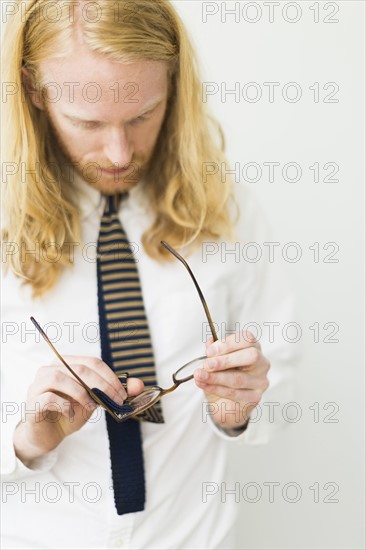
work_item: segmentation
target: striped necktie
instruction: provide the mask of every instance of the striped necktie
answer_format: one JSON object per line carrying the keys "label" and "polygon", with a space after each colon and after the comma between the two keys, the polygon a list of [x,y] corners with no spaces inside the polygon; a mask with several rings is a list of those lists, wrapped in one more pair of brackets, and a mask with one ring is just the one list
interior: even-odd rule
{"label": "striped necktie", "polygon": [[[129,376],[141,378],[146,387],[157,385],[153,353],[137,267],[130,244],[119,220],[117,212],[122,195],[107,196],[105,209],[101,221],[97,252],[98,300],[102,358],[122,380],[124,372],[128,372]],[[144,510],[145,490],[144,467],[140,420],[145,420],[160,423],[164,422],[160,402],[134,419],[130,419],[119,425],[108,413],[106,417],[109,440],[115,505],[119,515]]]}

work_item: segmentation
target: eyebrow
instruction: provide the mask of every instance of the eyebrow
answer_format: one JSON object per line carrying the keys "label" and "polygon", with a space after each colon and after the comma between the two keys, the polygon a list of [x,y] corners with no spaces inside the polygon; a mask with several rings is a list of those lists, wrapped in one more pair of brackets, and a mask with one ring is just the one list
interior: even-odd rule
{"label": "eyebrow", "polygon": [[[142,111],[137,115],[127,121],[127,123],[138,118],[151,111],[152,111],[160,105],[164,98],[162,96],[161,98],[155,99],[149,103],[147,103]],[[68,119],[79,122],[102,123],[106,121],[100,121],[92,119],[89,119],[74,115],[63,113],[63,116]]]}

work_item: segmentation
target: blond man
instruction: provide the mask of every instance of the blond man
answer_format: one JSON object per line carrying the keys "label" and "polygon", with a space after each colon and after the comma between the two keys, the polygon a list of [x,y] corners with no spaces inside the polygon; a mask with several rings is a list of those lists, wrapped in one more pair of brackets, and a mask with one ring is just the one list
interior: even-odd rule
{"label": "blond man", "polygon": [[[249,199],[216,171],[203,175],[203,166],[224,163],[220,131],[204,110],[193,51],[181,21],[168,1],[138,0],[134,3],[108,0],[70,2],[28,1],[9,18],[5,48],[7,94],[5,135],[4,238],[5,245],[4,314],[6,333],[4,376],[6,408],[4,477],[7,508],[12,515],[15,506],[17,522],[8,522],[4,540],[8,548],[213,548],[232,544],[230,537],[238,505],[202,494],[205,487],[219,487],[224,481],[228,441],[261,442],[267,439],[268,425],[249,421],[269,384],[269,364],[258,338],[246,330],[233,330],[238,324],[263,318],[270,309],[272,319],[283,318],[287,305],[278,279],[262,266],[222,253],[240,242],[265,241],[265,234]],[[132,372],[125,388],[102,356],[100,340],[93,331],[100,323],[95,247],[106,200],[120,193],[124,196],[117,213],[134,251],[152,343],[158,386],[169,387],[172,372],[195,356],[208,356],[194,372],[194,380],[162,400],[164,423],[141,422],[146,495],[143,506],[132,513],[117,513],[113,496],[108,439],[103,410],[67,368],[55,358],[31,327],[30,314],[40,320],[74,372],[91,388],[98,388],[117,405],[142,392],[145,380]],[[223,326],[220,342],[210,338],[201,306],[183,270],[159,243],[163,240],[183,253],[202,285],[215,321]],[[277,361],[274,387],[288,371],[286,351],[273,345],[271,361]],[[129,438],[120,443],[129,454]]]}

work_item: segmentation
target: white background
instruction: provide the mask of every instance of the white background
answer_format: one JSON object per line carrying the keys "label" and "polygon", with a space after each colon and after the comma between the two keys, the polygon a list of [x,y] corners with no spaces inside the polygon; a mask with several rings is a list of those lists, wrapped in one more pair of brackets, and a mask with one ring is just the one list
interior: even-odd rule
{"label": "white background", "polygon": [[[264,492],[256,503],[248,502],[254,494],[240,501],[242,515],[238,530],[238,548],[265,549],[364,549],[364,390],[363,259],[364,93],[364,28],[365,6],[363,1],[313,2],[280,2],[274,8],[274,21],[270,22],[268,2],[208,2],[180,0],[173,2],[184,20],[199,54],[205,82],[217,83],[219,90],[232,89],[239,83],[241,94],[237,103],[234,94],[221,96],[220,91],[208,99],[211,110],[222,124],[227,140],[227,154],[232,167],[240,162],[241,181],[257,195],[272,227],[272,240],[281,243],[275,255],[292,278],[297,297],[297,320],[303,329],[301,363],[297,368],[296,400],[303,415],[268,446],[236,449],[233,466],[242,480],[244,468],[246,481],[258,483]],[[301,247],[302,257],[297,263],[283,262],[281,254],[282,246],[294,241]],[[282,167],[290,162],[298,163],[303,173],[298,182],[285,181],[296,176],[291,170],[282,178]],[[296,494],[289,489],[287,500],[281,492],[287,483],[296,483],[303,493],[297,502],[288,502]],[[254,183],[255,173],[250,171],[245,183],[245,165],[256,162],[263,170],[261,179]],[[250,81],[258,84],[263,97],[255,103],[247,100],[255,96],[255,88],[243,88]],[[271,183],[264,161],[281,163]],[[335,163],[340,169],[332,178],[340,181],[324,181],[332,167],[322,168],[327,163]],[[302,93],[301,99],[293,103],[295,88],[283,88],[288,82],[296,82]],[[279,482],[271,504],[265,482]],[[273,102],[269,101],[269,88],[264,82],[277,82]],[[325,261],[334,248],[322,249],[328,243],[336,243],[340,251]],[[309,168],[317,162],[320,167],[320,182],[314,181],[314,171]],[[319,343],[314,342],[313,323],[320,323]],[[318,242],[320,255],[318,263],[310,247]],[[331,337],[331,326],[325,323],[335,323],[340,330]],[[323,88],[328,83],[336,83],[340,90],[332,96],[334,85]],[[319,99],[311,88],[317,81],[319,85]],[[224,14],[237,6],[237,16]],[[314,402],[319,404],[319,422],[316,416]],[[319,487],[319,502],[315,502],[315,487]],[[203,21],[206,11],[216,12]],[[339,342],[325,342],[327,336]]]}

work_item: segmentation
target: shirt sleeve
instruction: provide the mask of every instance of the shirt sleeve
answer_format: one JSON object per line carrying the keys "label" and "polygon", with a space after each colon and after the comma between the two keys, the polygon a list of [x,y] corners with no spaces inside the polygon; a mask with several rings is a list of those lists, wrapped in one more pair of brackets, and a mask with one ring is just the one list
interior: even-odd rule
{"label": "shirt sleeve", "polygon": [[294,317],[294,299],[285,262],[279,252],[280,248],[274,243],[267,223],[257,203],[244,186],[237,186],[235,194],[239,212],[235,229],[235,242],[230,242],[229,251],[232,260],[232,251],[237,249],[237,264],[230,278],[229,301],[229,327],[231,331],[247,330],[253,333],[261,345],[263,353],[272,364],[268,374],[270,385],[263,395],[259,404],[252,412],[249,423],[245,430],[236,434],[231,434],[222,429],[209,416],[209,424],[216,435],[222,439],[240,444],[262,445],[268,443],[280,429],[284,428],[286,423],[282,415],[282,407],[293,400],[293,371],[299,356],[297,338],[287,338],[285,327],[297,327]]}
{"label": "shirt sleeve", "polygon": [[[22,342],[21,332],[19,329],[24,315],[19,318],[16,311],[9,320],[9,308],[3,308],[3,329],[6,322],[8,327],[17,329],[17,338],[7,338],[4,332],[3,337],[6,343],[2,348],[1,393],[1,416],[0,420],[1,452],[0,472],[2,480],[15,480],[33,475],[40,472],[48,471],[55,465],[58,455],[57,449],[32,462],[27,466],[16,456],[13,443],[14,432],[18,424],[24,420],[25,415],[33,411],[26,411],[26,398],[28,389],[33,380],[35,371],[42,362],[37,355],[33,361],[28,351],[31,342]],[[22,362],[19,356],[19,350],[22,350],[22,356],[26,359]],[[14,294],[12,287],[8,287],[10,296]]]}
{"label": "shirt sleeve", "polygon": [[9,416],[9,410],[4,409],[1,421],[1,477],[3,481],[14,481],[18,479],[28,477],[41,472],[46,472],[52,469],[56,463],[58,458],[58,451],[56,449],[39,458],[33,460],[27,466],[16,456],[13,441],[14,430],[20,420],[18,416],[14,415]]}

